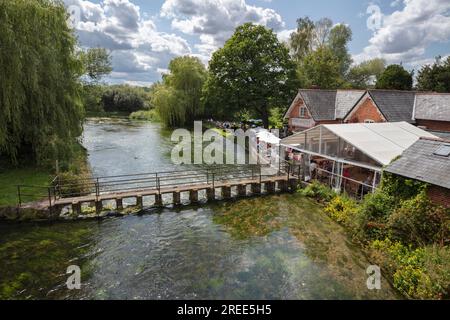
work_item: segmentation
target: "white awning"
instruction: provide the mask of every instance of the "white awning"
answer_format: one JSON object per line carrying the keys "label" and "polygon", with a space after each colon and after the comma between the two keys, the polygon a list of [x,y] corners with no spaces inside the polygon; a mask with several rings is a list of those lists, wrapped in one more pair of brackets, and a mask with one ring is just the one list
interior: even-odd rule
{"label": "white awning", "polygon": [[[406,122],[390,123],[365,123],[343,124],[329,124],[321,125],[337,136],[349,143],[374,160],[383,165],[387,165],[395,158],[401,155],[405,149],[409,148],[414,143],[421,137],[426,137],[440,139],[432,134]],[[316,127],[286,138],[282,140],[282,144],[288,146],[303,143],[305,138],[304,133],[320,128]]]}

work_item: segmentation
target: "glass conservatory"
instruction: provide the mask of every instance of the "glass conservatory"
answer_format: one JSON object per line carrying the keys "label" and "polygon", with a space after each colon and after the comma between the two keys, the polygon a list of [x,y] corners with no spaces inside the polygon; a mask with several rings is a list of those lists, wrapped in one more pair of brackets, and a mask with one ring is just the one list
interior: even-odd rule
{"label": "glass conservatory", "polygon": [[307,181],[311,179],[318,179],[328,183],[337,191],[344,190],[349,193],[354,193],[361,197],[366,193],[374,190],[379,182],[382,168],[388,164],[421,137],[438,138],[430,133],[405,122],[397,122],[395,123],[365,123],[343,124],[325,124],[306,130],[283,139],[280,143],[284,148],[286,158],[301,165],[302,178]]}

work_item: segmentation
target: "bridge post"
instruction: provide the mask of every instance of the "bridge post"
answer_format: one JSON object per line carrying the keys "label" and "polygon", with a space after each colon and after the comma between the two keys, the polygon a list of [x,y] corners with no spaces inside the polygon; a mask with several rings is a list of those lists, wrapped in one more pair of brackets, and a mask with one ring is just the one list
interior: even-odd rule
{"label": "bridge post", "polygon": [[292,178],[290,179],[289,180],[289,187],[291,191],[295,191],[297,189],[298,183],[298,179]]}
{"label": "bridge post", "polygon": [[207,200],[210,201],[214,201],[215,199],[215,188],[209,188],[206,190],[207,196]]}
{"label": "bridge post", "polygon": [[285,180],[279,180],[279,189],[283,192],[289,191],[288,190],[288,182]]}
{"label": "bridge post", "polygon": [[251,190],[252,194],[260,194],[261,192],[261,184],[259,183],[252,183],[251,186]]}
{"label": "bridge post", "polygon": [[237,186],[238,196],[243,197],[245,197],[247,194],[247,188],[246,184],[241,184]]}
{"label": "bridge post", "polygon": [[198,202],[198,190],[196,189],[191,189],[189,192],[189,198],[191,203],[194,203]]}
{"label": "bridge post", "polygon": [[273,181],[269,181],[265,183],[267,193],[274,193],[275,191],[275,182]]}
{"label": "bridge post", "polygon": [[117,198],[115,199],[116,203],[116,210],[123,210],[123,199],[119,197],[120,198]]}
{"label": "bridge post", "polygon": [[72,204],[72,209],[73,213],[75,213],[79,215],[80,213],[81,215],[81,203],[76,201],[73,201]]}
{"label": "bridge post", "polygon": [[139,193],[136,197],[136,206],[142,209],[143,207],[143,196],[140,194]]}
{"label": "bridge post", "polygon": [[102,200],[97,200],[96,202],[95,200],[95,205],[97,215],[98,214],[100,214],[103,209],[103,205]]}
{"label": "bridge post", "polygon": [[223,186],[222,189],[222,195],[223,199],[227,199],[231,198],[231,187],[227,185],[228,186]]}
{"label": "bridge post", "polygon": [[180,205],[181,203],[181,198],[180,193],[179,191],[175,191],[174,193],[173,191],[173,204],[176,205]]}
{"label": "bridge post", "polygon": [[162,204],[162,195],[158,193],[159,194],[155,194],[155,205],[158,206],[162,206],[163,202]]}

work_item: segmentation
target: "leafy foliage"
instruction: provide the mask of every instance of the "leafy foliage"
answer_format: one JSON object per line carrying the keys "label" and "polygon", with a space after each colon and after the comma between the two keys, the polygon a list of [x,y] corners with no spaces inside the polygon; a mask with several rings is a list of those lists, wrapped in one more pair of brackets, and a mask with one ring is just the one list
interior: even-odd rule
{"label": "leafy foliage", "polygon": [[81,120],[83,116],[83,110],[80,98],[80,86],[78,80],[82,73],[82,66],[75,53],[76,39],[66,23],[67,15],[64,5],[60,2],[45,0],[28,1],[24,0],[0,1],[0,41],[1,45],[0,58],[0,72],[3,76],[0,85],[0,153],[16,165],[24,155],[41,165],[48,163],[53,159],[66,159],[72,154],[71,142],[82,132]]}
{"label": "leafy foliage", "polygon": [[224,47],[214,53],[209,64],[209,76],[205,86],[204,101],[209,115],[219,118],[225,118],[239,111],[246,109],[254,115],[262,119],[267,128],[270,111],[272,107],[288,104],[293,95],[298,88],[296,83],[295,66],[291,60],[287,48],[280,43],[273,31],[262,26],[247,23],[238,27],[232,37],[225,43]]}
{"label": "leafy foliage", "polygon": [[325,210],[330,216],[332,218],[338,222],[351,229],[355,229],[356,228],[355,224],[355,220],[358,214],[358,206],[356,202],[350,198],[344,195],[337,195],[330,201]]}
{"label": "leafy foliage", "polygon": [[417,86],[419,90],[427,91],[446,92],[450,92],[450,55],[443,62],[441,57],[437,57],[435,63],[432,65],[425,65],[418,71],[417,80]]}
{"label": "leafy foliage", "polygon": [[297,30],[291,34],[289,45],[291,49],[291,53],[297,63],[300,80],[303,87],[319,87],[323,89],[332,89],[340,87],[344,85],[344,78],[352,62],[347,46],[352,37],[352,32],[350,28],[342,24],[338,24],[333,27],[333,23],[329,18],[324,18],[314,23],[308,16],[297,20]]}
{"label": "leafy foliage", "polygon": [[112,70],[111,54],[104,48],[91,48],[87,50],[78,52],[79,58],[82,63],[83,67],[83,74],[85,74],[92,83],[98,83],[104,76],[109,74]]}
{"label": "leafy foliage", "polygon": [[374,87],[377,79],[378,79],[385,69],[386,60],[379,58],[374,59],[365,61],[351,68],[346,76],[346,79],[349,83],[352,88],[361,89],[365,89],[369,88]]}
{"label": "leafy foliage", "polygon": [[141,110],[145,108],[145,102],[143,96],[138,93],[135,88],[129,86],[123,85],[125,86],[115,86],[107,87],[104,91],[101,98],[101,105],[104,111],[108,112],[112,112],[116,111],[130,113],[136,111]]}
{"label": "leafy foliage", "polygon": [[321,201],[328,202],[332,200],[336,194],[327,186],[321,183],[316,180],[315,180],[309,184],[304,188],[303,189],[299,189],[298,192],[302,195],[307,197],[314,198]]}
{"label": "leafy foliage", "polygon": [[416,299],[437,299],[448,298],[450,293],[450,270],[449,266],[450,256],[450,247],[427,246],[414,249],[410,246],[405,246],[399,242],[395,242],[387,238],[383,240],[376,240],[371,243],[370,247],[373,251],[372,258],[386,269],[391,276],[395,287],[408,297]]}
{"label": "leafy foliage", "polygon": [[200,100],[201,100],[202,89],[207,76],[206,70],[204,66],[198,58],[187,56],[174,58],[169,65],[169,74],[164,75],[162,83],[155,86],[151,101],[158,113],[160,118],[165,125],[171,127],[187,125],[199,117],[203,116],[203,107]]}
{"label": "leafy foliage", "polygon": [[420,193],[413,198],[404,201],[401,206],[390,215],[388,221],[388,226],[391,238],[399,240],[405,243],[413,244],[417,246],[435,243],[439,243],[443,245],[445,241],[450,241],[450,231],[449,212],[443,208],[432,203],[428,198],[424,189]]}
{"label": "leafy foliage", "polygon": [[406,90],[412,90],[412,81],[413,73],[405,70],[401,65],[394,64],[386,67],[386,68],[377,80],[376,87],[378,89],[385,89]]}
{"label": "leafy foliage", "polygon": [[340,73],[341,67],[340,62],[329,47],[320,47],[320,48],[306,55],[298,69],[298,76],[303,87],[318,87],[324,89],[335,89],[339,87],[344,83]]}

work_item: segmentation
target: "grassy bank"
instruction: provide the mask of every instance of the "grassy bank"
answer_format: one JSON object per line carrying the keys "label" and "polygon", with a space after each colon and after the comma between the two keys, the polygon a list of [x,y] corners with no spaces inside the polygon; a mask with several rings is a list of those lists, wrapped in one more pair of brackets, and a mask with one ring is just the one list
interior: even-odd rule
{"label": "grassy bank", "polygon": [[[17,168],[5,167],[0,168],[0,207],[9,206],[15,206],[18,204],[17,189],[17,185],[24,185],[45,186],[52,180],[52,172],[43,168],[25,167]],[[39,195],[36,195],[36,196],[29,200],[39,200]]]}
{"label": "grassy bank", "polygon": [[[12,167],[6,164],[0,164],[0,207],[13,206],[18,205],[17,185],[21,185],[43,187],[48,185],[56,175],[55,170],[50,168],[38,167],[30,165],[23,165],[19,167]],[[67,163],[60,164],[60,176],[67,179],[88,178],[92,175],[87,161],[87,151],[78,143],[74,145],[74,154],[71,160]],[[47,190],[44,188],[24,188],[24,193],[29,194],[22,197],[22,202],[31,202],[47,198]]]}

